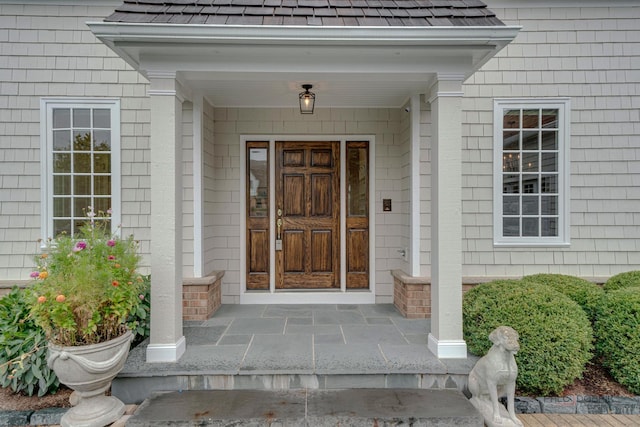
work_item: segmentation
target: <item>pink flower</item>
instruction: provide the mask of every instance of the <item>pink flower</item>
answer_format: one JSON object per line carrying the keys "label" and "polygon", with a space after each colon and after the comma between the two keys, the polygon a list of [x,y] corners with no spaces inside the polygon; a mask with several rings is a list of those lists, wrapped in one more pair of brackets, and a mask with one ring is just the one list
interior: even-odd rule
{"label": "pink flower", "polygon": [[111,240],[113,239],[107,241],[107,246],[112,247],[114,247],[116,244],[115,240]]}
{"label": "pink flower", "polygon": [[74,252],[78,252],[86,248],[86,242],[82,241],[78,241],[73,249]]}
{"label": "pink flower", "polygon": [[145,296],[143,294],[139,294],[139,296],[140,300],[144,300]]}
{"label": "pink flower", "polygon": [[33,278],[37,278],[39,277],[39,273],[38,271],[34,271],[30,273],[30,277]]}
{"label": "pink flower", "polygon": [[108,260],[114,260],[117,258],[113,255],[109,255],[108,258]]}

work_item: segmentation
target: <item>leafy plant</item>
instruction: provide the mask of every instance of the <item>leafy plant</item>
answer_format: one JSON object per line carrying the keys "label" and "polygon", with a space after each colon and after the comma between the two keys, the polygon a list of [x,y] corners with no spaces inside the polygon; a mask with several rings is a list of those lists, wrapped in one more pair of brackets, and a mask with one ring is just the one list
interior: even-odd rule
{"label": "leafy plant", "polygon": [[148,275],[143,277],[143,288],[139,296],[140,300],[135,309],[130,315],[127,323],[134,325],[136,325],[133,331],[135,335],[134,341],[132,343],[132,348],[138,345],[150,336],[150,276]]}
{"label": "leafy plant", "polygon": [[551,395],[560,393],[566,386],[582,375],[586,364],[591,358],[593,332],[589,320],[580,306],[569,298],[547,286],[543,285],[512,280],[502,280],[479,285],[466,293],[463,302],[463,321],[464,337],[471,353],[481,356],[487,352],[492,345],[487,336],[497,327],[503,325],[513,327],[520,334],[520,350],[516,356],[519,369],[517,385],[521,392],[538,395]]}
{"label": "leafy plant", "polygon": [[606,293],[599,308],[598,320],[595,325],[596,343],[596,349],[598,354],[602,359],[604,366],[608,368],[614,378],[629,389],[632,393],[640,394],[640,287],[629,287]]}
{"label": "leafy plant", "polygon": [[47,365],[47,346],[44,332],[29,315],[30,309],[29,305],[25,299],[24,291],[15,286],[11,292],[0,299],[0,386],[9,387],[15,392],[23,392],[30,396],[36,392],[40,396],[57,391],[59,384],[57,376]]}
{"label": "leafy plant", "polygon": [[592,323],[595,321],[599,304],[604,292],[601,287],[587,280],[573,276],[557,274],[538,274],[523,277],[522,282],[535,283],[546,285],[567,296],[580,305],[583,309]]}
{"label": "leafy plant", "polygon": [[640,270],[635,270],[633,271],[623,272],[612,277],[605,283],[603,287],[606,292],[613,291],[624,288],[631,287],[640,287]]}
{"label": "leafy plant", "polygon": [[[37,324],[43,328],[48,340],[62,346],[71,346],[98,343],[118,337],[125,332],[130,314],[138,307],[144,280],[136,271],[140,257],[137,252],[138,246],[132,236],[122,239],[106,230],[110,222],[104,219],[107,215],[101,211],[96,215],[89,206],[88,219],[74,237],[63,234],[47,242],[46,251],[35,258],[39,269],[30,275],[38,280],[30,290],[31,313]],[[130,328],[135,329],[136,324],[128,324]]]}

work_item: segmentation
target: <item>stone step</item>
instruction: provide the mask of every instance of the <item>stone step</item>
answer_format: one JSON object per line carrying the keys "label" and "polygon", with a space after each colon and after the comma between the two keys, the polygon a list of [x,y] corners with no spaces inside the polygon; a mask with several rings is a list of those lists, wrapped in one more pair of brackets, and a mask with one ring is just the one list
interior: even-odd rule
{"label": "stone step", "polygon": [[309,389],[328,390],[351,389],[392,389],[396,388],[409,389],[432,389],[436,390],[449,389],[466,391],[469,371],[461,368],[460,372],[416,373],[411,372],[403,373],[342,373],[318,375],[314,374],[277,373],[263,374],[250,372],[232,375],[220,374],[209,374],[198,372],[154,371],[152,376],[135,376],[131,375],[118,377],[112,382],[111,393],[127,404],[139,404],[156,392],[181,391],[248,390],[290,390]]}
{"label": "stone step", "polygon": [[257,390],[215,390],[157,393],[143,403],[132,417],[127,420],[126,427],[161,426],[271,426],[293,427],[366,426],[397,426],[401,425],[424,426],[459,426],[480,427],[484,425],[482,418],[461,392],[453,390],[380,389],[311,390],[300,389],[281,391]]}

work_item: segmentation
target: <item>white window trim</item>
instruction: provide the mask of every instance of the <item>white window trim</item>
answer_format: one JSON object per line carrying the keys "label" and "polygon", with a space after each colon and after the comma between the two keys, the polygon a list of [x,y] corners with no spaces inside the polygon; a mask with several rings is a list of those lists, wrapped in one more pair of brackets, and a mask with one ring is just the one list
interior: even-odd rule
{"label": "white window trim", "polygon": [[[570,137],[571,133],[570,126],[570,98],[506,98],[502,99],[494,99],[494,171],[494,247],[570,247]],[[502,235],[503,219],[502,188],[502,155],[503,151],[502,132],[502,113],[505,108],[523,109],[532,108],[551,108],[559,110],[558,127],[559,147],[558,202],[559,216],[558,237],[506,237]]]}
{"label": "white window trim", "polygon": [[118,232],[121,221],[121,149],[120,100],[107,98],[40,98],[40,149],[41,171],[41,234],[43,238],[43,242],[53,234],[53,159],[52,152],[53,144],[52,121],[52,113],[54,108],[72,108],[76,107],[99,108],[110,108],[112,115],[112,124],[111,133],[112,137],[111,156],[111,220],[112,232]]}

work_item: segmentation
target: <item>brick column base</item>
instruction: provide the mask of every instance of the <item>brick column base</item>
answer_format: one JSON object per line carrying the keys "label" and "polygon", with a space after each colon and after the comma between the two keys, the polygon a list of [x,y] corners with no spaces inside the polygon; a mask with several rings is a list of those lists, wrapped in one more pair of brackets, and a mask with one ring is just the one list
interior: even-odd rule
{"label": "brick column base", "polygon": [[407,276],[402,270],[393,270],[391,273],[394,278],[394,304],[404,317],[411,318],[431,318],[431,286],[429,278]]}
{"label": "brick column base", "polygon": [[188,321],[197,321],[209,319],[221,305],[221,280],[224,275],[224,271],[218,271],[201,278],[185,278],[183,281],[183,320]]}

